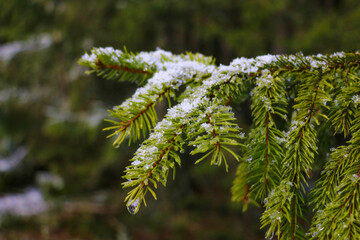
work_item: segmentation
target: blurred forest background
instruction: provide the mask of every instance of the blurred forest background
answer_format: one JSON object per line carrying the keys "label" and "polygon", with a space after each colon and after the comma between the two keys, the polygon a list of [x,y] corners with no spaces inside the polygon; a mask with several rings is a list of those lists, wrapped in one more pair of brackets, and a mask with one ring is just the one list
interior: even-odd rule
{"label": "blurred forest background", "polygon": [[[178,53],[186,51],[199,52],[216,57],[218,63],[227,64],[235,57],[253,57],[264,54],[293,53],[301,51],[305,54],[329,53],[360,49],[360,2],[355,0],[160,0],[9,0],[0,2],[0,240],[84,239],[88,240],[167,239],[263,239],[264,231],[259,229],[260,208],[252,207],[243,214],[240,204],[230,203],[230,189],[237,163],[233,161],[229,173],[222,168],[211,167],[205,162],[196,166],[190,157],[184,155],[182,167],[178,170],[175,181],[170,180],[166,189],[159,187],[158,201],[150,200],[147,208],[142,208],[137,215],[130,215],[123,203],[127,191],[121,189],[123,170],[137,147],[124,144],[119,149],[114,149],[111,141],[101,129],[108,125],[102,120],[107,116],[106,110],[122,102],[134,92],[136,85],[113,82],[84,74],[85,69],[77,65],[77,59],[85,52],[96,46],[121,48],[125,45],[131,51],[153,50],[158,47]],[[251,124],[247,104],[242,111],[246,116],[240,124],[246,130]]]}

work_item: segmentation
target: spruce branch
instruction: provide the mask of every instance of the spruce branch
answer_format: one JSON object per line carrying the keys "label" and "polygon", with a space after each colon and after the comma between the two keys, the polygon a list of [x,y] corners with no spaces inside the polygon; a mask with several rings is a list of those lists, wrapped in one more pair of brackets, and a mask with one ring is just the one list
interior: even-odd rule
{"label": "spruce branch", "polygon": [[167,98],[170,104],[170,98],[174,98],[177,90],[183,85],[187,84],[195,79],[200,69],[202,70],[201,74],[208,75],[208,71],[212,71],[213,67],[194,62],[187,62],[185,61],[168,70],[155,73],[145,86],[137,89],[134,95],[120,105],[115,107],[110,113],[110,117],[120,119],[120,121],[109,120],[115,125],[104,129],[105,130],[116,130],[108,136],[118,135],[113,146],[119,146],[124,141],[127,136],[130,136],[130,140],[137,141],[141,136],[141,132],[144,137],[145,135],[152,130],[157,121],[157,115],[154,108],[156,103],[164,97]]}
{"label": "spruce branch", "polygon": [[213,65],[215,60],[211,57],[208,57],[198,53],[199,54],[186,53],[188,54],[175,55],[169,52],[159,49],[152,52],[142,52],[138,53],[128,52],[125,47],[123,51],[110,47],[104,48],[95,48],[91,50],[91,54],[86,53],[78,60],[79,64],[90,68],[94,70],[87,72],[91,73],[95,72],[97,75],[107,79],[125,81],[131,81],[136,83],[142,85],[158,71],[169,69],[173,67],[172,63],[189,62],[196,62],[203,65]]}
{"label": "spruce branch", "polygon": [[279,119],[286,119],[287,109],[286,111],[287,104],[284,87],[284,79],[277,76],[273,77],[269,71],[263,71],[261,76],[257,79],[252,98],[253,102],[252,107],[252,114],[254,118],[254,127],[249,136],[249,143],[247,153],[248,168],[249,168],[248,179],[251,185],[250,191],[256,200],[263,202],[264,199],[273,188],[279,184],[280,180],[280,164],[283,157],[283,142],[285,141],[284,134],[277,128],[276,123]]}
{"label": "spruce branch", "polygon": [[354,119],[356,105],[360,102],[359,96],[360,92],[360,81],[359,77],[346,73],[346,79],[340,83],[346,85],[342,87],[339,87],[333,105],[332,110],[329,115],[331,123],[335,129],[335,133],[339,132],[343,132],[345,138],[350,132],[350,128],[352,127],[352,123]]}
{"label": "spruce branch", "polygon": [[[360,111],[356,109],[354,124],[351,129],[353,133],[352,137],[349,142],[349,146],[340,146],[334,151],[327,166],[326,171],[322,178],[313,192],[313,195],[316,196],[313,201],[316,210],[309,233],[312,239],[330,239],[334,238],[343,239],[356,239],[360,237],[360,221],[359,223],[360,211],[359,207],[360,201],[360,153],[359,149],[360,139]],[[325,187],[329,193],[323,198],[317,195],[323,193]],[[329,183],[324,182],[329,180]]]}
{"label": "spruce branch", "polygon": [[[303,195],[304,193],[302,184],[307,182],[306,178],[309,177],[309,171],[311,170],[316,152],[316,132],[310,120],[314,119],[315,123],[319,123],[315,116],[321,114],[317,111],[323,104],[323,99],[329,100],[330,97],[325,88],[332,88],[325,77],[323,78],[322,69],[318,69],[317,75],[309,75],[301,86],[294,107],[297,111],[296,119],[291,126],[290,132],[287,139],[286,149],[287,148],[284,160],[282,161],[283,167],[282,173],[283,181],[293,184],[289,191],[291,191],[291,201],[287,201],[281,208],[270,201],[265,205],[266,209],[262,217],[262,226],[269,224],[272,231],[267,231],[267,237],[271,235],[279,224],[277,219],[270,221],[269,217],[276,212],[280,212],[280,218],[282,235],[278,235],[278,239],[295,239],[304,237],[304,232],[298,224],[298,219],[303,216],[302,210],[299,206],[304,203]],[[285,194],[279,186],[275,190],[275,195]],[[289,213],[282,210],[289,209]],[[285,231],[291,229],[290,231]]]}
{"label": "spruce branch", "polygon": [[[175,168],[175,163],[181,166],[180,157],[176,152],[183,147],[182,131],[185,125],[183,124],[176,124],[163,120],[157,127],[154,132],[144,143],[138,150],[135,155],[131,160],[132,164],[125,171],[124,179],[125,177],[128,181],[122,184],[125,187],[133,187],[133,189],[129,191],[125,201],[127,201],[127,206],[132,206],[135,202],[134,210],[138,211],[142,203],[146,204],[145,196],[149,191],[156,200],[156,194],[152,188],[157,188],[157,182],[161,183],[165,186],[166,184],[169,168]],[[154,146],[150,144],[156,142]]]}
{"label": "spruce branch", "polygon": [[[250,202],[263,202],[266,208],[261,219],[262,228],[267,226],[266,238],[276,235],[278,239],[360,239],[359,222],[360,200],[360,114],[358,110],[360,101],[360,53],[356,52],[306,56],[301,53],[294,55],[268,55],[251,58],[236,58],[228,65],[215,66],[212,57],[189,53],[177,55],[159,49],[152,52],[134,53],[106,48],[96,48],[80,59],[79,63],[90,68],[97,74],[105,78],[133,81],[141,85],[132,97],[110,111],[112,135],[117,135],[114,145],[119,146],[128,136],[132,142],[151,133],[137,151],[125,171],[123,187],[131,188],[125,200],[130,212],[135,214],[142,205],[146,205],[148,192],[156,199],[156,189],[159,183],[165,186],[171,168],[175,174],[176,165],[181,165],[180,152],[184,151],[184,146],[194,147],[190,154],[201,154],[196,163],[209,157],[211,166],[224,164],[228,171],[228,157],[238,160],[239,164],[231,191],[233,201],[242,201],[244,211]],[[299,221],[305,217],[304,212],[308,204],[307,192],[310,187],[307,182],[315,162],[318,169],[322,163],[316,160],[318,141],[317,126],[329,123],[334,127],[327,134],[343,132],[345,138],[350,138],[346,145],[338,146],[332,150],[319,180],[311,192],[311,202],[315,213],[308,236]],[[251,102],[252,127],[247,135],[247,145],[240,143],[245,135],[238,126],[232,109],[233,105],[250,98]],[[157,123],[156,103],[166,98],[179,103],[169,109],[163,120]]]}
{"label": "spruce branch", "polygon": [[349,150],[350,150],[348,146],[340,146],[333,150],[327,163],[321,177],[318,181],[315,187],[311,192],[312,200],[311,202],[314,206],[315,211],[323,209],[326,204],[333,200],[336,195],[335,187],[339,185],[341,180],[344,176],[345,169],[349,168]]}
{"label": "spruce branch", "polygon": [[[118,135],[114,142],[114,146],[119,146],[124,141],[127,136],[130,136],[129,142],[131,142],[131,136],[134,141],[139,139],[141,135],[146,136],[147,132],[150,132],[157,122],[157,115],[155,110],[155,106],[157,102],[162,100],[164,97],[168,99],[174,96],[177,88],[175,80],[165,73],[162,72],[157,74],[151,79],[147,85],[137,90],[133,96],[122,104],[113,108],[110,112],[110,117],[120,119],[120,121],[111,120],[107,120],[115,126],[104,128],[104,130],[116,130],[107,137]],[[159,85],[160,81],[168,78],[174,81],[164,81]]]}
{"label": "spruce branch", "polygon": [[[315,187],[311,192],[312,200],[311,202],[314,206],[315,211],[321,210],[328,203],[332,201],[336,194],[335,188],[339,185],[342,179],[348,174],[347,169],[351,168],[352,160],[351,162],[350,155],[353,147],[357,146],[357,144],[353,142],[352,146],[340,146],[335,149],[333,149],[329,159],[326,163],[320,179],[318,181]],[[330,120],[335,128],[335,134],[341,127],[346,137],[351,131],[353,136],[351,142],[355,141],[359,127],[356,118],[358,104],[357,97],[360,92],[360,82],[358,78],[353,78],[351,82],[347,80],[347,87],[341,89],[340,93],[337,96]]]}
{"label": "spruce branch", "polygon": [[249,196],[249,193],[250,185],[247,181],[248,177],[248,166],[245,161],[242,158],[237,168],[236,175],[235,180],[234,178],[233,184],[231,188],[231,192],[232,196],[231,200],[235,202],[242,202],[243,204],[243,211],[246,211],[248,207],[249,202],[252,202],[252,200]]}
{"label": "spruce branch", "polygon": [[156,72],[158,66],[152,62],[152,64],[147,62],[142,58],[140,54],[136,54],[128,51],[124,47],[124,51],[114,49],[110,47],[105,48],[96,48],[92,49],[91,54],[85,53],[79,61],[79,64],[94,69],[88,73],[95,72],[97,75],[106,79],[114,79],[122,81],[130,81],[134,82],[138,84],[142,84],[150,77]]}
{"label": "spruce branch", "polygon": [[[211,75],[213,76],[204,80],[203,85],[198,86],[193,93],[190,98],[186,98],[177,105],[169,109],[163,120],[158,123],[149,137],[136,152],[132,160],[131,158],[132,165],[125,170],[125,177],[128,181],[123,184],[124,187],[133,187],[126,198],[127,206],[131,206],[132,209],[138,210],[142,203],[146,204],[145,197],[149,190],[156,199],[155,191],[146,184],[152,183],[155,189],[159,181],[165,186],[169,168],[175,169],[175,162],[180,166],[180,158],[176,152],[182,150],[184,142],[189,140],[183,137],[183,132],[192,133],[188,128],[194,123],[198,121],[198,117],[204,108],[208,109],[208,115],[214,111],[213,117],[219,117],[216,125],[218,133],[224,135],[220,138],[217,137],[212,139],[216,146],[220,143],[224,143],[224,145],[239,145],[234,139],[242,137],[235,133],[239,133],[239,129],[235,124],[231,123],[234,119],[229,107],[218,105],[218,102],[213,102],[209,97],[215,95],[215,92],[222,92],[222,89],[228,89],[227,85],[234,85],[240,80],[232,76],[236,74],[229,69],[222,68],[221,73]],[[237,159],[237,155],[233,151],[223,145],[220,149],[217,147],[213,159],[212,164],[216,163],[220,164],[223,160],[227,167],[226,157],[222,152],[224,149]],[[221,109],[220,112],[215,112],[214,106],[217,110]],[[210,119],[205,115],[206,122]],[[162,169],[154,171],[151,166],[155,169]],[[199,152],[205,152],[200,149]],[[213,135],[211,130],[211,137]],[[213,125],[215,129],[215,123]]]}
{"label": "spruce branch", "polygon": [[311,239],[358,239],[360,236],[360,221],[359,223],[360,215],[359,207],[360,201],[360,173],[358,168],[357,173],[349,175],[342,179],[339,185],[335,189],[337,192],[336,196],[330,203],[326,204],[325,209],[317,211],[314,217],[312,226],[309,234]]}
{"label": "spruce branch", "polygon": [[234,151],[230,149],[230,146],[237,146],[242,145],[236,140],[244,137],[240,134],[240,130],[236,123],[232,123],[235,119],[230,107],[221,105],[215,101],[213,101],[207,106],[200,106],[199,112],[193,114],[192,123],[188,128],[188,139],[194,139],[189,142],[189,146],[192,146],[196,148],[189,154],[193,155],[199,153],[204,153],[206,154],[194,163],[199,163],[212,153],[211,160],[211,165],[215,165],[220,166],[223,161],[228,172],[228,165],[225,154],[226,152],[230,154],[239,162],[238,154],[234,153]]}

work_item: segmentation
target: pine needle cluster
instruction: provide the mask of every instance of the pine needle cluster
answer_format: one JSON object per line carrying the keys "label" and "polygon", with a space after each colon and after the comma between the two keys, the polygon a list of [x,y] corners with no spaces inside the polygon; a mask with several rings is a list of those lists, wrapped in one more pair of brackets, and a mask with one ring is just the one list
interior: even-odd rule
{"label": "pine needle cluster", "polygon": [[[148,193],[156,199],[156,189],[160,183],[165,186],[171,169],[174,178],[176,166],[182,165],[179,153],[184,151],[185,147],[193,150],[189,153],[198,157],[196,162],[209,161],[211,165],[224,166],[228,170],[228,159],[232,158],[239,162],[232,188],[232,200],[242,202],[245,210],[251,201],[265,208],[261,220],[262,228],[266,228],[266,238],[289,239],[360,239],[360,70],[360,52],[337,53],[326,55],[306,56],[300,53],[295,55],[269,55],[252,58],[237,58],[228,65],[215,66],[213,58],[198,54],[189,53],[178,55],[159,49],[155,51],[135,53],[111,48],[96,48],[82,56],[79,63],[90,68],[92,72],[107,79],[136,82],[139,86],[134,95],[110,111],[109,127],[105,129],[110,132],[109,137],[114,137],[114,147],[118,146],[126,139],[131,142],[147,137],[135,153],[125,171],[123,187],[131,189],[125,200],[130,212],[135,214],[146,201]],[[250,99],[253,122],[250,132],[245,133],[238,125],[231,106]],[[319,149],[320,136],[325,128],[329,138],[343,134],[344,144],[327,149]],[[164,118],[159,121],[154,107],[164,99],[177,104],[169,108]],[[311,176],[316,165],[322,168],[320,177],[315,183]],[[320,159],[319,152],[328,152],[325,162]]]}

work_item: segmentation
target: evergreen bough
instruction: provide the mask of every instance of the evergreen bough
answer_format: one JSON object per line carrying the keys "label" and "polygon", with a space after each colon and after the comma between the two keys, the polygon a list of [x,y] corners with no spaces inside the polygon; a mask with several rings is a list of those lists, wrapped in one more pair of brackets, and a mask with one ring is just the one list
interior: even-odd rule
{"label": "evergreen bough", "polygon": [[[160,49],[152,52],[134,53],[110,48],[94,48],[90,54],[84,54],[78,63],[91,68],[91,72],[108,79],[136,82],[139,87],[131,98],[110,110],[111,126],[105,129],[111,131],[109,136],[115,136],[114,147],[118,146],[126,139],[132,142],[151,134],[140,146],[125,171],[123,187],[131,189],[125,201],[131,213],[136,213],[142,204],[146,205],[146,197],[149,193],[156,199],[155,189],[159,183],[166,185],[170,168],[175,173],[175,165],[181,165],[180,153],[186,145],[193,149],[189,154],[199,156],[197,162],[209,159],[211,165],[224,165],[228,171],[228,158],[235,158],[239,163],[232,189],[232,201],[243,201],[244,211],[250,201],[262,205],[265,209],[261,218],[262,228],[267,228],[266,238],[291,239],[360,239],[360,86],[360,52],[336,53],[327,55],[305,56],[301,53],[294,55],[269,55],[252,58],[237,58],[228,65],[215,66],[213,58],[191,53],[176,55]],[[251,111],[253,122],[250,132],[245,134],[238,126],[231,106],[251,100]],[[177,105],[169,108],[164,118],[158,122],[155,105],[166,98],[169,104],[177,100]],[[324,139],[339,138],[339,133],[343,134],[342,145],[329,147],[320,142]],[[311,178],[314,166],[322,166],[320,179],[314,184]],[[311,214],[305,211],[309,206],[313,211],[311,224],[304,224]],[[326,154],[325,161],[319,156]]]}

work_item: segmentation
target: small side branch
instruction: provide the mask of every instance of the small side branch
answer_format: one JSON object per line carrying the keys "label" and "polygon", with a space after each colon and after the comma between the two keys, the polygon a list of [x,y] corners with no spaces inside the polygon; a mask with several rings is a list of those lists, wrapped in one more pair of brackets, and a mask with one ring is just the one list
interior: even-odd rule
{"label": "small side branch", "polygon": [[98,58],[97,60],[97,68],[100,69],[112,69],[126,72],[142,74],[151,75],[153,75],[153,72],[151,72],[141,69],[132,68],[125,66],[110,64],[103,64]]}

